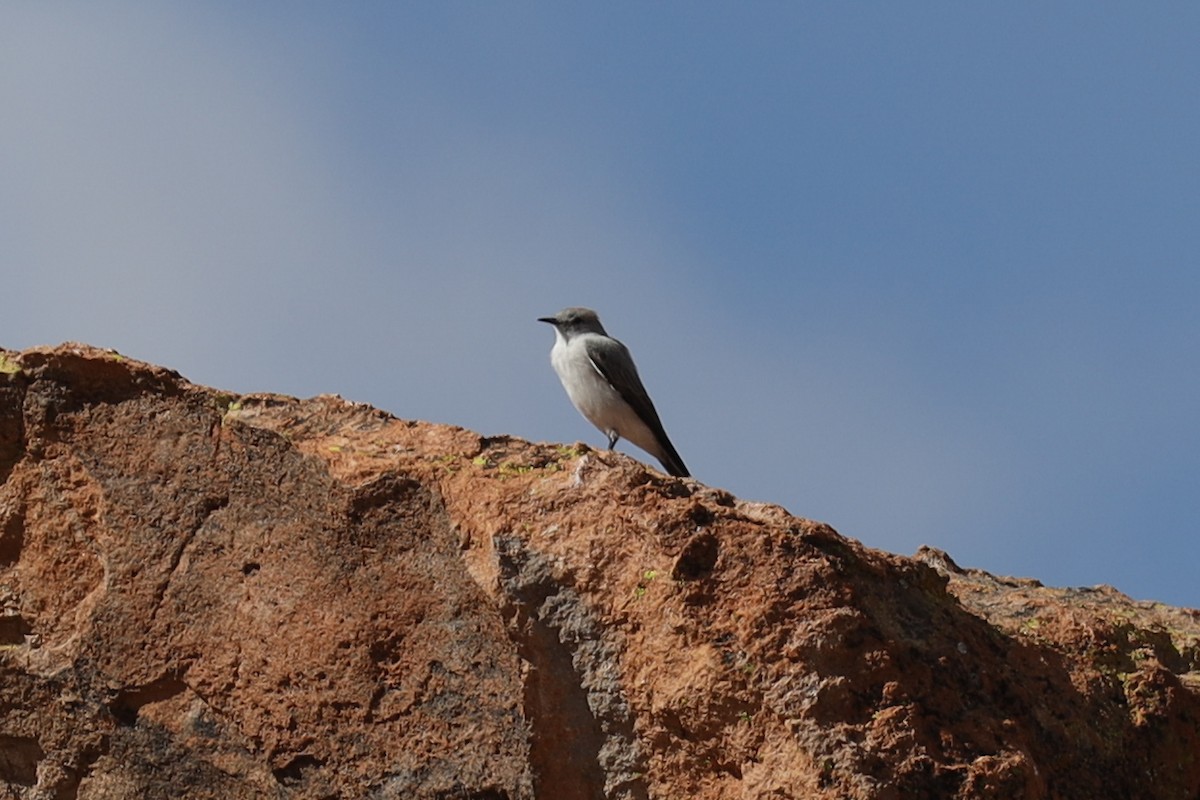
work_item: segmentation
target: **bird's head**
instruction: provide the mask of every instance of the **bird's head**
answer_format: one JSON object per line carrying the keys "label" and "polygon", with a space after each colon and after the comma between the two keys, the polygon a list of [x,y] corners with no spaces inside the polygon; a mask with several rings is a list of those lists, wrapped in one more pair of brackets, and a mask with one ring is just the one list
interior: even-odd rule
{"label": "bird's head", "polygon": [[597,333],[603,335],[607,335],[595,311],[591,309],[582,307],[570,307],[562,309],[555,316],[539,318],[538,320],[552,325],[567,339],[574,335],[585,333]]}

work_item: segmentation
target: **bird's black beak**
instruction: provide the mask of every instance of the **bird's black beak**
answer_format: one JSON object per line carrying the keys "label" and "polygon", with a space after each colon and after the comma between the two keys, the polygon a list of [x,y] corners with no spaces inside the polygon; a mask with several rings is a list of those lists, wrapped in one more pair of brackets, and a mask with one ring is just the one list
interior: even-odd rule
{"label": "bird's black beak", "polygon": [[554,325],[557,323],[557,319],[553,317],[544,317],[536,319],[538,321]]}

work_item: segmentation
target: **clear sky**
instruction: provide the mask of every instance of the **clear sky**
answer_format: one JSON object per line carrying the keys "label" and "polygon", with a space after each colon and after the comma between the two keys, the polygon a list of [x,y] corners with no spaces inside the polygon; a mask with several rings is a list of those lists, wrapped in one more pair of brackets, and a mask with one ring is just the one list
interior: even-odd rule
{"label": "clear sky", "polygon": [[605,441],[568,403],[547,361],[553,331],[534,320],[567,305],[589,305],[632,351],[675,445],[699,480],[824,521],[869,545],[908,554],[924,543],[945,549],[962,564],[1062,585],[1112,584],[1136,597],[1200,607],[1200,5],[1193,3],[329,3],[5,2],[0,13],[0,344],[11,349],[78,339],[177,369],[193,381],[240,392],[336,393],[401,415],[542,441]]}

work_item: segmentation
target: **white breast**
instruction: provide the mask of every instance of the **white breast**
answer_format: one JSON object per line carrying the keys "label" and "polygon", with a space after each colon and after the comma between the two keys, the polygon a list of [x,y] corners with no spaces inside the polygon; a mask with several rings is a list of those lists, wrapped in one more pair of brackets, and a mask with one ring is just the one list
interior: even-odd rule
{"label": "white breast", "polygon": [[551,351],[551,362],[573,404],[580,413],[607,436],[616,435],[629,441],[657,457],[661,451],[653,434],[621,396],[596,369],[587,354],[584,337],[592,334],[585,334],[566,342],[559,334]]}

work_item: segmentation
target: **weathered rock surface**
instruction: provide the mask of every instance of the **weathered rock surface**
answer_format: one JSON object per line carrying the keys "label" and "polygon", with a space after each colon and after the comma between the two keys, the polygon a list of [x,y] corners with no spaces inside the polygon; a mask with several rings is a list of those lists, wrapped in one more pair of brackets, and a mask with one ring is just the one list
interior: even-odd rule
{"label": "weathered rock surface", "polygon": [[74,344],[0,356],[0,798],[541,798],[1200,798],[1200,612],[1132,601],[1111,589],[1059,590],[961,568],[931,549],[907,558],[870,550],[822,525],[688,481],[672,480],[622,455],[543,445],[402,419],[336,398],[238,397],[190,384],[171,371]]}

